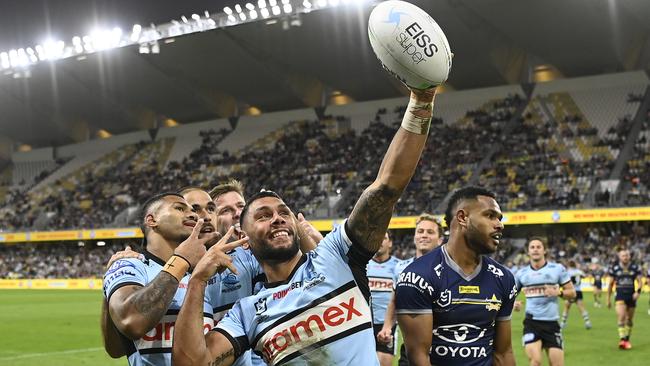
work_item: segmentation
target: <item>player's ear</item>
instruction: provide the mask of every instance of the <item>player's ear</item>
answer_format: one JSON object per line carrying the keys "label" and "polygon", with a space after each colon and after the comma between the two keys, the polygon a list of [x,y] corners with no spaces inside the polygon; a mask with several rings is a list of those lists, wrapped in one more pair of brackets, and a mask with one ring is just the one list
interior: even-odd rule
{"label": "player's ear", "polygon": [[158,226],[158,225],[157,221],[153,215],[152,213],[146,215],[144,221],[145,227],[152,228],[154,228]]}
{"label": "player's ear", "polygon": [[467,228],[468,224],[468,212],[466,209],[462,208],[457,210],[455,216],[458,223],[462,228]]}

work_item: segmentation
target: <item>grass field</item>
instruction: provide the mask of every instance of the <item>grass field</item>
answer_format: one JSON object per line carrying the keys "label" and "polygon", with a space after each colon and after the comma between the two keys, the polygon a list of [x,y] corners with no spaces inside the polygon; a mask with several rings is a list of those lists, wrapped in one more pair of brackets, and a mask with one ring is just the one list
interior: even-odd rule
{"label": "grass field", "polygon": [[[112,360],[103,351],[99,328],[99,318],[101,295],[100,291],[12,290],[0,290],[0,366],[32,366],[127,365],[126,359]],[[594,328],[588,331],[584,329],[578,310],[572,308],[568,326],[565,332],[566,366],[593,365],[611,365],[638,366],[650,364],[650,317],[648,313],[648,294],[639,301],[632,338],[634,348],[629,351],[618,351],[615,318],[613,310],[592,308],[590,293],[585,295]],[[513,345],[519,366],[527,364],[521,343],[521,313],[515,313],[513,321]]]}

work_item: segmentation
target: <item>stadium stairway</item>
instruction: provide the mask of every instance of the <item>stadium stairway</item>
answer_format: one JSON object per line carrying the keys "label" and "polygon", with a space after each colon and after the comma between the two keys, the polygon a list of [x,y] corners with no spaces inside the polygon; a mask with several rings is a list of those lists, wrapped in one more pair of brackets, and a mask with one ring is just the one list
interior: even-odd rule
{"label": "stadium stairway", "polygon": [[646,113],[650,108],[650,86],[648,86],[645,91],[644,98],[635,115],[633,121],[633,125],[626,139],[626,142],[620,153],[613,169],[610,175],[610,179],[619,179],[625,167],[625,165],[632,155],[634,145],[639,135]]}

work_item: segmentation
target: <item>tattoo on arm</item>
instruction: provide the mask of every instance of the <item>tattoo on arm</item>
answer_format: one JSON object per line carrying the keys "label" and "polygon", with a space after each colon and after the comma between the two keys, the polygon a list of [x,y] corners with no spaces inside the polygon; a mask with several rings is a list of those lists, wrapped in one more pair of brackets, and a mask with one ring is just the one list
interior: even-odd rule
{"label": "tattoo on arm", "polygon": [[149,322],[154,323],[158,322],[166,312],[178,288],[178,282],[176,278],[170,274],[163,271],[150,283],[145,287],[134,293],[130,301],[138,312]]}
{"label": "tattoo on arm", "polygon": [[235,350],[231,349],[226,352],[220,355],[215,359],[208,364],[208,366],[218,366],[222,365],[225,360],[231,356],[234,356],[234,351]]}
{"label": "tattoo on arm", "polygon": [[369,251],[374,253],[378,250],[383,239],[392,215],[395,204],[400,196],[401,192],[386,185],[381,185],[377,187],[370,187],[364,191],[355,206],[349,218],[348,223],[349,234],[353,242],[359,244]]}

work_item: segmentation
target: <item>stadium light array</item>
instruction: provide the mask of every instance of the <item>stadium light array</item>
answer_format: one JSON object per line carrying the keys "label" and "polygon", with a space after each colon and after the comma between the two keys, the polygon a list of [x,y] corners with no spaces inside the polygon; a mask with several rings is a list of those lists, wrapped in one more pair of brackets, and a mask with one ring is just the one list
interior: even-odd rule
{"label": "stadium light array", "polygon": [[181,15],[180,20],[173,20],[166,24],[144,26],[136,23],[128,33],[117,27],[109,29],[95,29],[89,35],[75,36],[68,42],[58,39],[49,39],[41,44],[4,51],[0,50],[0,70],[3,74],[18,77],[28,77],[32,74],[27,69],[31,66],[46,61],[50,62],[73,57],[83,61],[88,55],[122,47],[137,46],[138,51],[143,54],[156,54],[160,52],[160,42],[171,43],[175,37],[262,20],[266,20],[268,24],[276,23],[279,19],[292,26],[301,24],[301,22],[291,20],[303,13],[339,6],[370,4],[375,4],[384,0],[259,0],[254,1],[223,7],[223,12],[212,14],[206,10],[202,16],[196,13],[188,17]]}

